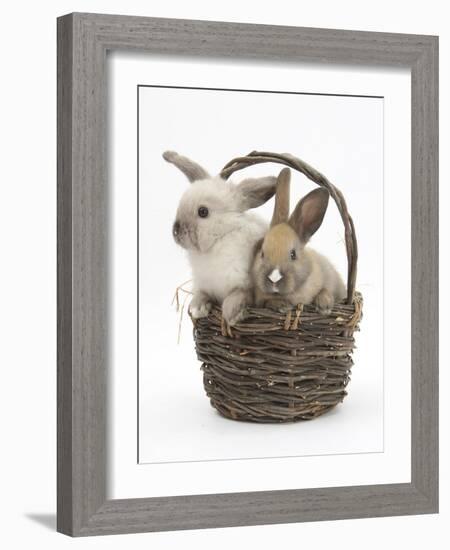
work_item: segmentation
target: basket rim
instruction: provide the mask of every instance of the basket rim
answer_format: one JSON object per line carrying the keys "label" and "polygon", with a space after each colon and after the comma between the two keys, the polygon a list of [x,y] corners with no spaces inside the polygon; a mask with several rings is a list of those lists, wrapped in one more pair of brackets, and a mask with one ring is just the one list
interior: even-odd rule
{"label": "basket rim", "polygon": [[[282,332],[301,329],[304,322],[311,323],[323,322],[352,332],[356,330],[362,318],[363,304],[363,296],[359,291],[355,291],[353,300],[350,305],[344,301],[336,303],[329,314],[319,313],[312,304],[308,305],[300,304],[284,312],[268,308],[248,307],[248,316],[242,321],[231,328],[223,318],[221,306],[215,304],[206,318],[209,322],[214,317],[220,325],[222,336],[234,337],[235,333],[248,333],[281,331]],[[190,317],[194,327],[203,320]]]}
{"label": "basket rim", "polygon": [[303,174],[309,179],[318,185],[327,189],[335,202],[344,225],[347,260],[348,265],[347,282],[347,304],[352,304],[354,299],[356,282],[358,253],[357,239],[353,220],[348,211],[345,199],[341,191],[334,185],[322,174],[305,162],[297,157],[288,153],[282,154],[264,151],[253,151],[246,155],[237,157],[228,162],[220,172],[220,176],[225,179],[235,172],[256,164],[271,162],[285,165]]}

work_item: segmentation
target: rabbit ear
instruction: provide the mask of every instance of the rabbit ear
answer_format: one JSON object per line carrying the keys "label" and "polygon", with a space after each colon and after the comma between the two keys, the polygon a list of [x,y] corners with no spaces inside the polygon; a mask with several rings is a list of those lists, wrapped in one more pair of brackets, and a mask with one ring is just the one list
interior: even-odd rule
{"label": "rabbit ear", "polygon": [[278,224],[288,221],[290,205],[290,181],[291,173],[289,168],[284,168],[280,173],[277,179],[274,210],[271,222],[271,227]]}
{"label": "rabbit ear", "polygon": [[175,165],[179,170],[183,172],[191,183],[197,180],[206,179],[210,177],[208,173],[199,165],[193,161],[173,151],[167,151],[163,153],[163,157],[166,161]]}
{"label": "rabbit ear", "polygon": [[318,229],[322,222],[328,205],[329,197],[329,192],[322,187],[311,192],[301,199],[297,205],[289,220],[289,224],[292,226],[299,236],[301,242],[306,243],[310,238]]}
{"label": "rabbit ear", "polygon": [[263,204],[275,194],[277,178],[269,175],[268,177],[250,178],[244,180],[236,186],[236,194],[238,207],[243,211],[249,209],[257,207]]}

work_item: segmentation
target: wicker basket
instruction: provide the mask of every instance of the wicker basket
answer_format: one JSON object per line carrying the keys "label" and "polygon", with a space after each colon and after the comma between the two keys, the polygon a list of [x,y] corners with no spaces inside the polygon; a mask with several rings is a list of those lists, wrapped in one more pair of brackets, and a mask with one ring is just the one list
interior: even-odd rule
{"label": "wicker basket", "polygon": [[226,178],[236,171],[252,165],[267,162],[283,164],[302,173],[317,184],[327,189],[336,203],[344,225],[348,264],[347,297],[346,302],[336,304],[329,315],[322,315],[312,306],[298,306],[296,310],[283,314],[267,309],[250,308],[246,320],[231,329],[224,324],[220,309],[216,307],[208,317],[195,321],[194,336],[198,359],[203,362],[204,387],[213,407],[227,418],[265,423],[288,422],[313,419],[329,410],[344,399],[351,372],[354,343],[353,333],[357,330],[362,314],[362,295],[355,291],[357,256],[357,243],[354,227],[342,193],[321,174],[301,160],[290,155],[264,152],[253,152],[246,156],[234,159],[225,166],[220,175]]}

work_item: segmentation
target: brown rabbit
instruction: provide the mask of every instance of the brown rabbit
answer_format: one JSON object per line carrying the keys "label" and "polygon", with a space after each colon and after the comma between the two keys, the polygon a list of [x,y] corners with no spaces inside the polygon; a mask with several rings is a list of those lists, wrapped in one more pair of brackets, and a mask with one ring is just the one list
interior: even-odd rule
{"label": "brown rabbit", "polygon": [[257,307],[267,307],[283,311],[299,304],[315,304],[318,311],[324,314],[329,314],[335,302],[344,299],[346,295],[346,289],[341,277],[327,258],[305,245],[321,225],[328,205],[329,193],[325,188],[319,188],[309,193],[299,201],[293,213],[289,218],[290,169],[284,168],[278,176],[274,211],[270,229],[265,236],[255,247],[255,254],[252,270],[254,290],[254,302]]}

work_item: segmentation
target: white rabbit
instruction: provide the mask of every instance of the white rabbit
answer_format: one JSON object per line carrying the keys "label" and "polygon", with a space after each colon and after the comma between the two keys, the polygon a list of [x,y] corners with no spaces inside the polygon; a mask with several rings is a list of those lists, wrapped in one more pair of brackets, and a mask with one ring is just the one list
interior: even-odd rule
{"label": "white rabbit", "polygon": [[232,326],[241,320],[245,314],[245,308],[251,299],[251,282],[250,271],[255,243],[262,238],[267,229],[267,224],[255,214],[245,211],[261,205],[274,195],[276,186],[276,177],[247,178],[237,186],[218,176],[212,177],[199,165],[185,157],[171,151],[163,153],[163,158],[180,169],[192,184],[181,198],[173,227],[173,234],[175,242],[187,250],[192,271],[194,295],[190,305],[190,313],[195,318],[207,316],[213,303],[221,306],[224,319]]}

